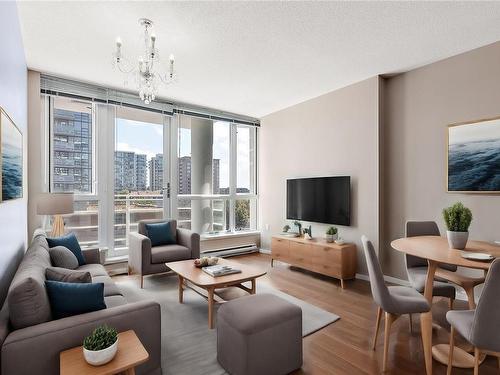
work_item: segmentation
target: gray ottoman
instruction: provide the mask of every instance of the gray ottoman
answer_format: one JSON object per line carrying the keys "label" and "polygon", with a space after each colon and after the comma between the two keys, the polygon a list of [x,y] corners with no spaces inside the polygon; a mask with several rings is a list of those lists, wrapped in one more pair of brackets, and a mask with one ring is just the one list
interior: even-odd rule
{"label": "gray ottoman", "polygon": [[301,308],[269,293],[247,296],[224,303],[219,309],[217,315],[217,358],[222,367],[232,375],[275,375],[288,374],[302,366],[302,313]]}

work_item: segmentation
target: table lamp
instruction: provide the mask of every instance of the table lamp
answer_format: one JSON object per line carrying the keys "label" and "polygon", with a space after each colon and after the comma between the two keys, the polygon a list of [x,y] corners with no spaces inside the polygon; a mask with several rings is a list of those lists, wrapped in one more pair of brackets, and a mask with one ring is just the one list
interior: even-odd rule
{"label": "table lamp", "polygon": [[41,193],[37,203],[37,214],[42,215],[52,215],[53,217],[51,236],[54,237],[59,237],[64,235],[64,221],[61,215],[74,213],[73,203],[74,201],[74,193]]}

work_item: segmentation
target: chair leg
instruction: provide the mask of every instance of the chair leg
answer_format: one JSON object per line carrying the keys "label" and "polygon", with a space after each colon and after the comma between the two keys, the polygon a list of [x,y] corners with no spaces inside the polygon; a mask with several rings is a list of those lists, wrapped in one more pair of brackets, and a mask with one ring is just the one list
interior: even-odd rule
{"label": "chair leg", "polygon": [[412,316],[412,315],[410,312],[409,317],[409,328],[411,335],[413,332]]}
{"label": "chair leg", "polygon": [[382,310],[379,306],[377,312],[377,314],[376,327],[374,337],[373,339],[372,350],[375,350],[378,336],[380,325],[380,324],[382,317]]}
{"label": "chair leg", "polygon": [[453,310],[454,304],[454,298],[450,298],[449,301],[449,310]]}
{"label": "chair leg", "polygon": [[478,375],[479,373],[480,351],[476,346],[474,349],[474,375]]}
{"label": "chair leg", "polygon": [[388,353],[390,337],[390,330],[393,322],[397,319],[397,315],[392,314],[387,312],[385,312],[385,332],[384,343],[383,364],[383,371],[384,373],[387,369],[387,365]]}
{"label": "chair leg", "polygon": [[140,275],[140,288],[143,289],[144,276],[142,275]]}
{"label": "chair leg", "polygon": [[447,375],[450,375],[452,370],[453,353],[454,347],[454,340],[455,330],[453,326],[451,326],[450,338],[449,349],[448,365],[447,370]]}

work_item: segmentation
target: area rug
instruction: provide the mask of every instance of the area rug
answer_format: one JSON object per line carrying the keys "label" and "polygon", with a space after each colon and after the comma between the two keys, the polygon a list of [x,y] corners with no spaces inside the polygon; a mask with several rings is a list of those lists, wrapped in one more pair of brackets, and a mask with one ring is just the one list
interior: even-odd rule
{"label": "area rug", "polygon": [[[178,277],[170,275],[156,275],[145,278],[144,289],[140,289],[138,279],[132,277],[118,279],[117,284],[126,299],[131,302],[149,299],[157,301],[161,306],[162,330],[161,334],[162,348],[162,364],[163,374],[174,375],[184,374],[195,375],[209,375],[226,374],[216,360],[216,330],[208,330],[208,321],[207,303],[205,299],[188,288],[184,293],[184,304],[179,304],[178,299]],[[303,336],[308,335],[340,319],[337,315],[333,314],[278,290],[262,282],[257,281],[257,293],[270,293],[278,296],[301,307],[303,314]]]}

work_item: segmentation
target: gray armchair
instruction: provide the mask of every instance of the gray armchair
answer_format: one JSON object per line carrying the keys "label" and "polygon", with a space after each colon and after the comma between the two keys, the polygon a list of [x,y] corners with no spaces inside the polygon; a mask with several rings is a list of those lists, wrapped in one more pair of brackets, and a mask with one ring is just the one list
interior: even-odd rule
{"label": "gray armchair", "polygon": [[[141,277],[141,289],[143,285],[144,276],[154,274],[168,272],[169,270],[165,263],[169,262],[199,258],[200,254],[200,235],[187,229],[177,228],[177,224],[176,220],[164,219],[155,219],[151,220],[141,220],[138,224],[138,233],[129,233],[129,251],[128,270],[129,274],[139,274]],[[147,235],[146,224],[157,223],[163,222],[170,222],[170,226],[172,230],[172,234],[176,240],[176,244],[157,246],[152,247],[151,242]]]}

